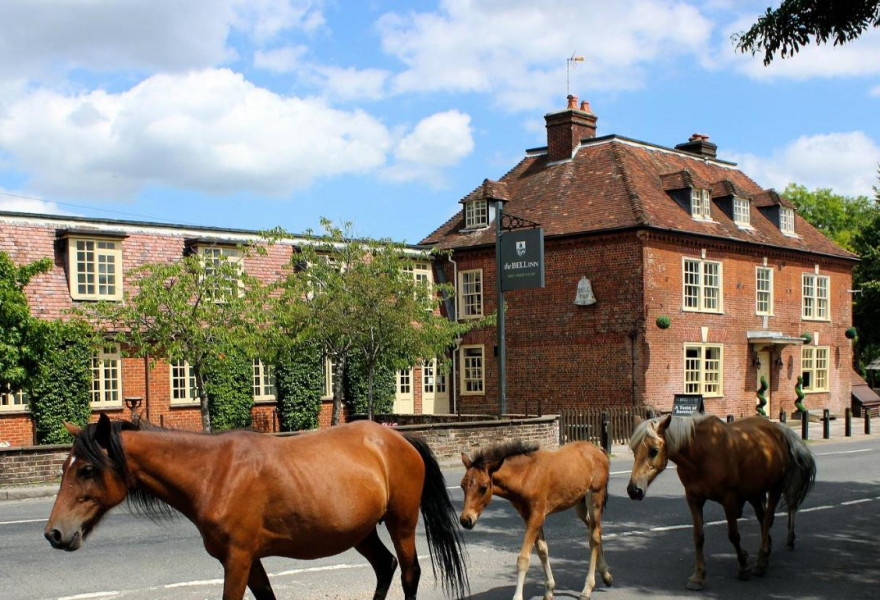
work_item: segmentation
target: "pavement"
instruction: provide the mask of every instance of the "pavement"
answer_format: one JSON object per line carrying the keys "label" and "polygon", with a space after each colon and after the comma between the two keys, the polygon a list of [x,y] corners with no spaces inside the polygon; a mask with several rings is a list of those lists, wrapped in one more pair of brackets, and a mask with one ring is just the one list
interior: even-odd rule
{"label": "pavement", "polygon": [[[868,437],[873,438],[880,434],[880,419],[871,423],[871,434],[866,435],[864,429],[864,419],[853,417],[850,438],[845,435],[845,421],[844,417],[834,418],[829,421],[829,439],[824,438],[824,423],[813,414],[809,426],[808,439],[811,444],[816,444],[848,440],[857,441]],[[0,501],[22,500],[54,497],[58,491],[59,483],[13,486],[0,486]],[[613,445],[612,450],[612,457],[620,458],[631,455],[627,445]],[[801,424],[799,420],[789,420],[787,424],[797,431],[801,433]]]}

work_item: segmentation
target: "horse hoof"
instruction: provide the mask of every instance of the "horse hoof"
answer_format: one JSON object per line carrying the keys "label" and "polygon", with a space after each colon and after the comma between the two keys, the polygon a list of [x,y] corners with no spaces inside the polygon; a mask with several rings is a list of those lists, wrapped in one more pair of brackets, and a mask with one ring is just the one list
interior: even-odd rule
{"label": "horse hoof", "polygon": [[579,600],[590,600],[591,596],[590,595],[582,594],[579,596]]}
{"label": "horse hoof", "polygon": [[688,581],[687,588],[688,590],[697,591],[702,591],[704,587],[703,581],[699,580],[694,580],[692,579]]}
{"label": "horse hoof", "polygon": [[608,587],[611,587],[613,584],[613,578],[610,572],[611,571],[606,571],[602,576],[603,583]]}

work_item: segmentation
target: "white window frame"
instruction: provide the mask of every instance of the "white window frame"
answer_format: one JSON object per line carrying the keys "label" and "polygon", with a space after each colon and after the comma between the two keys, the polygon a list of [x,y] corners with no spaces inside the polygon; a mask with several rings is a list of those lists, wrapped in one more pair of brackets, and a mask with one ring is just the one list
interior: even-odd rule
{"label": "white window frame", "polygon": [[802,346],[801,359],[801,372],[803,379],[803,383],[802,390],[806,393],[820,393],[829,391],[829,368],[830,346]]}
{"label": "white window frame", "polygon": [[118,344],[108,344],[96,353],[91,360],[92,384],[90,405],[92,409],[98,409],[121,408],[123,404],[122,392],[123,388],[122,375],[122,359]]}
{"label": "white window frame", "polygon": [[796,236],[795,227],[794,210],[790,208],[780,206],[779,215],[779,224],[780,230],[784,235],[791,236]]}
{"label": "white window frame", "polygon": [[395,396],[396,400],[412,400],[414,396],[414,373],[413,368],[397,370],[395,374]]}
{"label": "white window frame", "polygon": [[[756,277],[755,281],[756,289],[756,315],[767,316],[772,316],[774,313],[774,271],[772,267],[762,266],[756,266]],[[762,278],[762,274],[766,276]]]}
{"label": "white window frame", "polygon": [[[723,385],[724,365],[722,344],[706,343],[685,343],[683,351],[684,383],[685,394],[701,394],[705,397],[715,398],[724,396]],[[688,356],[689,351],[697,353],[699,356]]]}
{"label": "white window frame", "polygon": [[829,296],[830,286],[830,277],[819,275],[816,273],[802,273],[802,319],[814,321],[830,321],[830,300]]}
{"label": "white window frame", "polygon": [[323,361],[323,388],[321,400],[329,400],[333,399],[333,390],[334,378],[335,362],[329,357],[325,357]]}
{"label": "white window frame", "polygon": [[487,200],[473,200],[464,203],[465,223],[465,229],[476,229],[488,227],[489,223],[489,208]]}
{"label": "white window frame", "polygon": [[231,246],[221,245],[204,245],[197,248],[198,254],[202,261],[205,277],[211,277],[219,266],[224,262],[234,265],[235,269],[238,274],[237,278],[235,282],[230,281],[230,284],[235,285],[239,296],[243,295],[244,290],[243,285],[242,276],[244,272],[244,254],[239,248]]}
{"label": "white window frame", "polygon": [[738,227],[745,228],[751,228],[750,221],[750,204],[748,199],[737,196],[733,196],[733,218],[734,222]]}
{"label": "white window frame", "polygon": [[423,398],[434,399],[444,399],[448,398],[448,388],[446,374],[440,371],[437,359],[425,362],[422,366],[422,392]]}
{"label": "white window frame", "polygon": [[694,219],[699,220],[707,221],[711,220],[711,197],[709,189],[691,188],[691,214]]}
{"label": "white window frame", "polygon": [[467,345],[460,348],[461,355],[460,382],[462,395],[481,395],[485,394],[485,350],[483,345]]}
{"label": "white window frame", "polygon": [[192,366],[185,360],[172,361],[169,365],[170,391],[170,406],[191,406],[200,404],[194,372]]}
{"label": "white window frame", "polygon": [[253,396],[254,402],[272,402],[276,401],[277,395],[276,383],[274,369],[272,365],[264,363],[261,359],[254,359],[252,365],[252,374]]}
{"label": "white window frame", "polygon": [[692,312],[723,313],[723,266],[721,262],[695,258],[683,257],[682,262],[682,310]]}
{"label": "white window frame", "polygon": [[68,259],[69,289],[72,300],[99,300],[118,301],[123,299],[122,241],[117,239],[82,237],[70,236],[68,240]]}
{"label": "white window frame", "polygon": [[481,318],[483,315],[483,269],[469,269],[459,271],[459,297],[460,319],[468,319]]}
{"label": "white window frame", "polygon": [[28,396],[26,392],[22,390],[18,390],[18,391],[0,394],[0,412],[5,413],[23,413],[30,412]]}

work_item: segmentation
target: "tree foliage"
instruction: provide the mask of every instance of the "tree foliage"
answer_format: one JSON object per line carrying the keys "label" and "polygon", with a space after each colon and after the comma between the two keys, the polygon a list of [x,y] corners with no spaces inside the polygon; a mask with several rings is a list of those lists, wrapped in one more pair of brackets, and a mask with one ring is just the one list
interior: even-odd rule
{"label": "tree foliage", "polygon": [[95,341],[94,332],[88,324],[80,320],[62,321],[44,322],[43,332],[49,349],[43,356],[38,374],[27,387],[30,409],[35,425],[37,444],[54,444],[69,443],[71,438],[64,425],[65,420],[84,427],[88,423],[91,412],[90,406],[92,382],[91,359],[94,353]]}
{"label": "tree foliage", "polygon": [[784,190],[783,195],[794,203],[802,217],[828,237],[842,247],[854,251],[853,242],[854,238],[877,210],[877,202],[865,196],[851,197],[835,194],[830,188],[819,188],[809,192],[805,186],[790,183]]}
{"label": "tree foliage", "polygon": [[52,261],[47,258],[22,266],[17,266],[6,252],[0,252],[0,393],[14,392],[24,388],[39,371],[41,359],[48,346],[43,322],[31,316],[25,288],[32,278],[51,269]]}
{"label": "tree foliage", "polygon": [[862,368],[873,359],[880,357],[880,210],[875,210],[873,216],[854,238],[854,249],[859,254],[861,259],[854,269],[853,278],[853,288],[860,291],[854,295],[853,319],[857,332],[856,351],[858,367]]}
{"label": "tree foliage", "polygon": [[823,44],[831,40],[834,45],[841,45],[854,40],[871,28],[880,26],[880,0],[783,0],[777,9],[767,8],[766,13],[746,31],[734,35],[733,40],[737,50],[755,55],[762,52],[764,65],[769,65],[778,51],[781,58],[791,57],[812,40],[817,44]]}
{"label": "tree foliage", "polygon": [[[186,360],[192,368],[200,401],[203,430],[210,431],[212,415],[222,415],[224,425],[243,422],[243,409],[238,405],[240,398],[226,378],[228,369],[239,372],[239,356],[257,358],[260,352],[266,327],[265,286],[242,270],[241,262],[247,254],[246,249],[240,259],[212,262],[197,254],[169,263],[151,263],[133,269],[125,275],[128,281],[124,301],[119,303],[100,302],[84,313],[107,330],[131,353],[141,356],[147,355],[172,361]],[[211,390],[229,389],[230,394],[227,398],[235,407],[212,406]],[[244,383],[250,387],[250,373],[244,376]],[[229,362],[219,359],[224,354],[230,357]],[[209,378],[219,378],[212,387]]]}
{"label": "tree foliage", "polygon": [[281,286],[274,312],[278,333],[286,339],[312,339],[335,363],[333,424],[338,423],[343,399],[343,377],[350,360],[355,358],[366,374],[367,412],[372,413],[377,382],[383,369],[408,368],[422,360],[444,355],[455,339],[477,323],[460,324],[441,316],[437,310],[445,286],[430,286],[416,279],[413,269],[414,261],[431,262],[433,257],[389,240],[354,239],[350,223],[339,228],[327,219],[321,221],[326,233],[319,239],[301,248]]}
{"label": "tree foliage", "polygon": [[296,431],[314,429],[318,427],[323,389],[323,355],[320,347],[313,343],[307,341],[287,344],[276,354],[274,359],[278,409],[282,431]]}

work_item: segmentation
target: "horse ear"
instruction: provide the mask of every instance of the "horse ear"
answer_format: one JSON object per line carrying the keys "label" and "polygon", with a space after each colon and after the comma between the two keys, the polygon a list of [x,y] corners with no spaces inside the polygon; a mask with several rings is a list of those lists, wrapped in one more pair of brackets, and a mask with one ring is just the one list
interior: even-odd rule
{"label": "horse ear", "polygon": [[672,415],[670,414],[665,417],[661,418],[657,425],[656,432],[657,430],[657,434],[662,436],[671,423]]}
{"label": "horse ear", "polygon": [[499,469],[500,469],[504,462],[504,458],[501,459],[492,463],[488,465],[487,471],[490,476],[495,473]]}
{"label": "horse ear", "polygon": [[472,461],[470,459],[465,453],[461,453],[461,458],[462,462],[466,469],[470,469],[472,465]]}
{"label": "horse ear", "polygon": [[111,432],[111,424],[110,420],[105,413],[102,413],[99,418],[95,432],[95,439],[100,446],[106,449],[109,448]]}
{"label": "horse ear", "polygon": [[77,437],[81,432],[82,428],[73,423],[65,421],[63,424],[66,429],[73,437]]}

